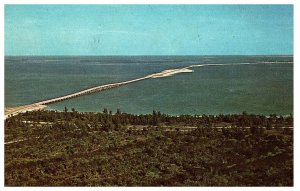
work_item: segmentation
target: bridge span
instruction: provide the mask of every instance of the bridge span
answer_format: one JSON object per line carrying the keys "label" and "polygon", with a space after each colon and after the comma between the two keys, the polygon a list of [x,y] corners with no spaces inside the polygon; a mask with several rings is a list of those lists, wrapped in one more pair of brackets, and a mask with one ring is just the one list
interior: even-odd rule
{"label": "bridge span", "polygon": [[98,86],[90,88],[77,92],[63,96],[37,102],[32,104],[14,107],[9,108],[5,108],[5,119],[23,112],[37,110],[43,109],[43,108],[47,107],[47,105],[66,100],[85,95],[106,90],[120,86],[125,85],[143,80],[153,78],[158,78],[170,76],[174,75],[178,73],[193,72],[190,68],[196,66],[191,66],[182,68],[175,69],[171,69],[165,70],[161,72],[152,74],[147,76],[131,80],[103,85]]}
{"label": "bridge span", "polygon": [[87,89],[71,94],[55,98],[35,103],[35,104],[40,105],[48,105],[54,103],[59,102],[77,97],[93,93],[98,92],[99,92],[116,87],[139,81],[151,78],[151,75],[148,76],[131,80],[128,81],[115,83],[98,86]]}
{"label": "bridge span", "polygon": [[152,78],[152,74],[144,77],[126,81],[122,82],[114,83],[103,85],[98,86],[90,88],[74,93],[59,97],[46,100],[37,102],[32,104],[14,107],[12,108],[5,108],[5,119],[23,112],[37,110],[47,107],[47,105],[66,100],[85,95],[106,90],[120,86],[125,85],[147,79]]}

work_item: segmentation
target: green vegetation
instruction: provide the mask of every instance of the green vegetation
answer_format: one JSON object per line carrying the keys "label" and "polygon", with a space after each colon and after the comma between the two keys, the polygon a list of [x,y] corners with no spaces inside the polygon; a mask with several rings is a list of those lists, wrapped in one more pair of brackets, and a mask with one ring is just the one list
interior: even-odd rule
{"label": "green vegetation", "polygon": [[5,186],[12,186],[152,186],[289,186],[293,186],[293,129],[288,127],[293,127],[293,117],[251,115],[245,113],[239,115],[199,116],[184,115],[180,116],[169,116],[155,111],[151,114],[145,115],[135,115],[123,113],[119,110],[114,114],[106,109],[101,113],[80,113],[73,109],[69,110],[66,108],[64,112],[48,111],[38,111],[23,113],[5,120]]}

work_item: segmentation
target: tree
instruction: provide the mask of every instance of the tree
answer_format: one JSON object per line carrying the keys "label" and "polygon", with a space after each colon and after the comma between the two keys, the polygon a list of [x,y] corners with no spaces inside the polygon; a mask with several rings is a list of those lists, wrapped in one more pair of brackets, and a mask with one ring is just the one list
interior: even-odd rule
{"label": "tree", "polygon": [[108,112],[107,108],[104,108],[103,111],[104,114],[108,114]]}
{"label": "tree", "polygon": [[118,108],[116,114],[119,115],[121,114],[120,108],[119,110]]}
{"label": "tree", "polygon": [[155,126],[159,126],[160,120],[160,116],[161,116],[160,112],[157,113],[154,109],[152,115],[152,125]]}
{"label": "tree", "polygon": [[76,112],[75,108],[70,109],[72,110],[72,117],[75,117],[76,116]]}

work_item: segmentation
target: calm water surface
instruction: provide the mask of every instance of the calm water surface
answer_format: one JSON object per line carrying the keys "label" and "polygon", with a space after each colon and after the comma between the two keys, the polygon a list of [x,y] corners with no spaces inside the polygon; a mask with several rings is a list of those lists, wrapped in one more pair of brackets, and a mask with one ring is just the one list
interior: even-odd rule
{"label": "calm water surface", "polygon": [[114,57],[5,57],[5,106],[8,107],[28,104],[47,99],[72,93],[90,87],[142,77],[165,69],[178,68],[195,64],[226,63],[265,63],[263,64],[216,66],[210,66],[193,68],[194,73],[182,73],[169,77],[146,80],[97,93],[80,97],[49,105],[48,109],[62,110],[65,106],[69,108],[75,108],[80,111],[102,111],[104,107],[114,111],[118,108],[126,112],[139,114],[144,113],[150,113],[154,110],[158,110],[164,113],[175,115],[184,114],[204,114],[239,113],[243,111],[259,114],[269,114],[273,113],[285,115],[293,112],[293,58],[286,56],[186,56],[149,56],[127,57],[116,56]]}

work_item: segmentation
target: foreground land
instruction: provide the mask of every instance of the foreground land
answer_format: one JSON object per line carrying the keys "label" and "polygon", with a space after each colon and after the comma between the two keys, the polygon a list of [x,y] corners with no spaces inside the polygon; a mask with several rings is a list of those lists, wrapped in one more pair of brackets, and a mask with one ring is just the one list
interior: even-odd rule
{"label": "foreground land", "polygon": [[251,115],[244,113],[239,115],[199,116],[168,116],[155,111],[150,115],[134,115],[118,112],[113,114],[105,109],[102,113],[80,113],[73,109],[69,112],[65,108],[65,112],[45,111],[35,111],[23,113],[9,118],[5,121],[5,186],[12,186],[162,186],[293,186],[293,116],[284,117],[273,115],[267,116]]}

